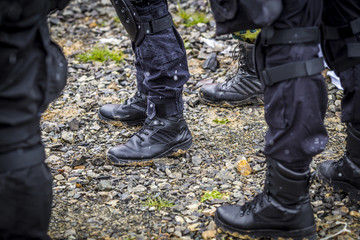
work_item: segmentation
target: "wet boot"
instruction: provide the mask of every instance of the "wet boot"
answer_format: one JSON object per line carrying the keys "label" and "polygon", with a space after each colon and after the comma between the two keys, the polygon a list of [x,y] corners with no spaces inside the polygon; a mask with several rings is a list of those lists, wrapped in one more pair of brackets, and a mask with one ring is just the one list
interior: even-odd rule
{"label": "wet boot", "polygon": [[102,121],[109,122],[116,121],[125,123],[129,125],[142,125],[147,117],[146,113],[147,105],[147,99],[146,95],[138,91],[137,91],[135,95],[127,100],[122,104],[107,104],[103,106],[99,109],[99,117]]}
{"label": "wet boot", "polygon": [[224,83],[203,85],[199,92],[199,100],[205,104],[214,106],[233,107],[258,103],[263,103],[263,92],[261,84],[256,75],[253,60],[253,55],[254,45],[243,42],[239,42],[239,48],[240,46],[238,61],[239,66],[236,74],[227,79]]}
{"label": "wet boot", "polygon": [[153,119],[147,118],[142,128],[129,139],[127,143],[111,148],[108,152],[108,157],[114,165],[123,166],[141,166],[150,165],[153,163],[153,159],[169,156],[177,153],[182,154],[185,150],[189,149],[192,144],[192,137],[182,113],[175,116],[163,118],[157,117],[155,116]]}
{"label": "wet boot", "polygon": [[344,191],[349,194],[349,198],[360,202],[360,131],[355,129],[349,122],[347,129],[348,136],[347,137],[347,151],[341,159],[337,161],[326,161],[320,164],[318,168],[317,175],[321,181],[322,179],[336,190]]}
{"label": "wet boot", "polygon": [[316,239],[316,226],[310,201],[309,191],[311,175],[309,170],[303,173],[295,172],[285,167],[272,159],[267,158],[267,174],[263,193],[256,196],[252,201],[248,202],[241,206],[237,205],[225,205],[218,208],[215,215],[215,221],[216,225],[226,232],[238,237],[246,236],[254,238],[262,237],[275,238],[281,237],[284,238],[290,238],[294,240],[312,239]]}

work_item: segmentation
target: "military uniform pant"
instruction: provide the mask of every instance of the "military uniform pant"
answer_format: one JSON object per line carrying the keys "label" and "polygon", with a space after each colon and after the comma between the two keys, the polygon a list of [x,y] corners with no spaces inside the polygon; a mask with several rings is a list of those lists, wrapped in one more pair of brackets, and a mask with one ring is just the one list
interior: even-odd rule
{"label": "military uniform pant", "polygon": [[[324,150],[328,139],[326,130],[323,123],[327,105],[327,93],[325,83],[319,74],[314,76],[291,79],[266,87],[264,95],[265,115],[269,128],[266,137],[265,154],[270,157],[279,161],[291,169],[298,170],[307,170],[313,156]],[[274,24],[275,28],[281,29],[301,27],[319,26],[322,21],[327,25],[334,26],[342,26],[359,17],[360,1],[324,1],[324,9],[320,1],[308,1],[288,0],[284,2],[284,11]],[[307,44],[294,44],[292,45],[269,46],[257,51],[257,60],[262,61],[266,68],[287,63],[316,58],[318,51],[317,46],[311,46]],[[344,89],[344,96],[342,100],[342,115],[341,120],[346,123],[351,122],[359,127],[360,119],[360,108],[356,106],[360,103],[359,84],[360,65],[356,65],[342,71],[337,71]],[[327,42],[326,59],[331,60],[342,57],[347,52],[345,46],[347,42],[359,42],[359,36]],[[323,15],[319,14],[323,11]]]}
{"label": "military uniform pant", "polygon": [[50,239],[47,234],[50,217],[52,198],[52,177],[50,172],[45,163],[44,163],[22,169],[2,172],[0,172],[0,240],[21,240],[25,239],[34,240],[41,240]]}
{"label": "military uniform pant", "polygon": [[50,40],[47,24],[47,16],[52,1],[44,0],[23,1],[17,0],[5,0],[0,2],[0,67],[1,71],[0,82],[0,240],[17,239],[49,239],[47,232],[50,219],[52,196],[52,176],[45,163],[44,147],[41,142],[40,123],[40,116],[50,101],[54,99],[65,84],[66,78],[66,62],[60,50]]}
{"label": "military uniform pant", "polygon": [[[360,129],[360,109],[359,105],[360,101],[360,61],[357,59],[357,64],[345,69],[341,68],[336,64],[331,67],[339,76],[344,91],[344,95],[342,99],[342,111],[341,120],[345,123],[351,123],[358,129]],[[360,1],[346,0],[341,1],[339,0],[329,0],[324,1],[323,20],[323,25],[334,27],[340,27],[348,25],[350,22],[360,18]],[[339,59],[345,59],[348,52],[347,49],[347,43],[356,43],[360,42],[360,34],[356,34],[355,36],[343,37],[339,39],[326,39],[326,34],[324,37],[323,52],[324,52],[328,62],[330,63]]]}
{"label": "military uniform pant", "polygon": [[[279,82],[269,86],[265,86],[264,93],[265,118],[269,128],[265,137],[265,155],[270,157],[279,161],[284,165],[294,170],[307,170],[312,157],[324,150],[327,142],[327,133],[323,123],[327,105],[327,95],[325,83],[320,73],[312,76],[295,78]],[[317,44],[308,44],[300,43],[297,44],[261,46],[257,43],[256,50],[256,61],[266,68],[269,68],[288,63],[308,60],[316,58],[319,50]],[[319,26],[321,21],[319,14],[322,8],[321,2],[309,0],[304,1],[296,0],[288,0],[283,1],[284,9],[280,16],[272,26],[277,29],[283,29]]]}
{"label": "military uniform pant", "polygon": [[[135,53],[136,62],[135,64],[137,72],[137,83],[139,91],[148,94],[147,112],[149,117],[157,115],[164,116],[169,116],[177,114],[183,110],[183,102],[182,97],[183,85],[187,82],[189,75],[186,53],[183,42],[178,32],[173,26],[160,32],[150,35],[145,35],[144,39],[139,46],[133,45],[133,49]],[[164,0],[150,0],[143,3],[134,3],[135,6],[142,21],[148,21],[160,18],[169,14],[166,1]]]}

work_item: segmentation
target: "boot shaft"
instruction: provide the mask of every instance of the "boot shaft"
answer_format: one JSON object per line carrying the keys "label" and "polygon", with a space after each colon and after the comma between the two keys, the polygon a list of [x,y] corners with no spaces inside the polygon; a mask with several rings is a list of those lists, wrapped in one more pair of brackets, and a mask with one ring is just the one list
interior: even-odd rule
{"label": "boot shaft", "polygon": [[309,170],[303,173],[295,172],[287,168],[278,162],[268,157],[267,160],[267,164],[268,168],[265,186],[265,190],[267,190],[270,196],[280,202],[284,205],[290,207],[310,201],[309,194],[309,190],[311,183],[310,184],[312,175]]}
{"label": "boot shaft", "polygon": [[347,140],[347,145],[346,147],[348,156],[349,156],[353,163],[360,167],[360,131],[354,128],[352,124],[350,122],[347,126],[347,135],[348,133]]}
{"label": "boot shaft", "polygon": [[238,44],[239,49],[239,53],[238,57],[236,57],[238,60],[238,71],[252,75],[256,74],[255,70],[254,59],[254,44],[247,43],[242,41],[239,41],[239,46]]}
{"label": "boot shaft", "polygon": [[245,63],[244,68],[245,72],[249,73],[250,74],[256,74],[254,60],[254,44],[246,43],[245,44]]}
{"label": "boot shaft", "polygon": [[241,206],[237,205],[226,205],[217,209],[215,217],[215,224],[228,231],[250,236],[255,238],[262,237],[270,237],[278,239],[279,237],[289,239],[316,239],[316,227],[309,196],[309,189],[311,176],[310,171],[300,173],[289,170],[278,162],[271,158],[267,158],[267,173],[264,192],[257,195],[252,201],[248,202]]}

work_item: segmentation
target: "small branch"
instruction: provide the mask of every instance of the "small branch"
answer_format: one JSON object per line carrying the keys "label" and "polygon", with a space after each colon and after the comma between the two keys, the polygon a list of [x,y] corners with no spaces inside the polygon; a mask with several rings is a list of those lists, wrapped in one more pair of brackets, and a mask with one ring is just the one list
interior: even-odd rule
{"label": "small branch", "polygon": [[342,225],[340,224],[344,225],[344,228],[338,232],[336,233],[321,239],[319,240],[326,240],[334,238],[336,236],[341,234],[345,232],[351,233],[351,231],[347,229],[347,223],[337,221],[336,224],[337,225]]}

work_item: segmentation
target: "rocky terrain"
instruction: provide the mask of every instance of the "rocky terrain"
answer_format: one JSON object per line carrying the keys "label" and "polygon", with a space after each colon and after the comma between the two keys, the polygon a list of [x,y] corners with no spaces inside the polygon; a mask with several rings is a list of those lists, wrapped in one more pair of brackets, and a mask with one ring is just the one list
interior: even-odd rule
{"label": "rocky terrain", "polygon": [[[43,116],[41,125],[47,156],[47,162],[53,174],[53,209],[49,233],[53,239],[105,239],[233,239],[226,234],[217,232],[213,219],[215,209],[225,203],[242,204],[261,191],[265,173],[265,164],[262,149],[267,128],[264,118],[264,107],[260,104],[234,108],[223,108],[207,106],[199,103],[197,93],[202,84],[214,81],[219,82],[224,81],[226,76],[235,72],[237,64],[231,58],[237,42],[231,36],[215,37],[215,28],[206,0],[169,1],[169,6],[178,29],[183,38],[187,49],[191,78],[185,86],[183,96],[186,102],[184,113],[194,140],[192,148],[181,156],[156,160],[152,167],[115,167],[106,160],[106,151],[113,146],[125,142],[140,128],[100,123],[97,114],[99,107],[107,103],[121,103],[134,94],[136,90],[134,59],[129,38],[116,17],[116,13],[108,0],[74,0],[65,10],[50,15],[49,24],[53,38],[61,45],[68,59],[69,73],[68,84],[57,100],[53,102]],[[311,195],[317,226],[318,239],[360,239],[360,211],[359,204],[351,201],[344,193],[336,193],[315,179],[311,187]],[[320,162],[329,159],[337,159],[342,156],[345,144],[345,126],[340,121],[340,100],[343,93],[327,80],[328,84],[329,104],[325,122],[330,137],[326,150],[315,158],[311,166],[314,172]],[[124,61],[82,62],[75,55],[104,45],[110,50],[121,51],[126,55]],[[203,12],[210,19],[210,23],[199,23],[187,27],[179,13],[179,9],[194,12]],[[211,53],[216,53],[219,66],[212,71],[202,66]]]}

